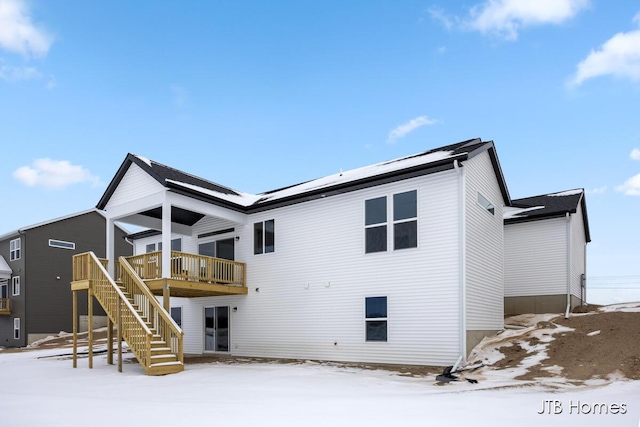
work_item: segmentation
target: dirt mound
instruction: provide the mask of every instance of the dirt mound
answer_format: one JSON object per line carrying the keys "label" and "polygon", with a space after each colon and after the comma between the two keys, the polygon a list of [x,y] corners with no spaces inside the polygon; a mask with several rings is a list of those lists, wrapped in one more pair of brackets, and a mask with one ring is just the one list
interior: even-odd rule
{"label": "dirt mound", "polygon": [[[505,357],[490,366],[494,369],[516,368],[526,366],[525,373],[516,377],[517,379],[530,380],[547,377],[563,377],[568,379],[581,381],[597,378],[605,379],[611,376],[621,376],[635,380],[640,379],[640,312],[593,312],[586,314],[573,314],[569,319],[559,316],[549,321],[538,322],[534,328],[530,328],[508,340],[502,340],[503,344],[496,349]],[[528,364],[527,360],[537,355],[540,362]]]}

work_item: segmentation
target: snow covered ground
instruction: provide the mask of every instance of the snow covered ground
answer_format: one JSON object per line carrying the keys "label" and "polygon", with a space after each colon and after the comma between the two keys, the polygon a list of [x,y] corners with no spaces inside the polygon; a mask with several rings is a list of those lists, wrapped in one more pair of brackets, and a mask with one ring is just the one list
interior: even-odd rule
{"label": "snow covered ground", "polygon": [[[488,426],[595,426],[638,427],[640,423],[640,381],[615,381],[606,385],[579,387],[558,383],[532,385],[502,377],[486,379],[477,384],[462,382],[437,385],[433,377],[407,377],[387,371],[349,368],[326,364],[225,363],[189,364],[183,373],[161,377],[147,377],[138,364],[124,364],[123,373],[118,373],[116,367],[107,365],[105,354],[94,358],[94,370],[87,369],[87,359],[80,359],[78,368],[73,370],[71,359],[60,357],[42,357],[70,353],[68,348],[0,354],[0,369],[4,381],[0,393],[0,425],[4,427],[35,426],[89,426],[93,427],[121,425],[173,426],[220,425],[253,426]],[[598,404],[608,405],[609,414],[591,413],[577,413],[593,409]]]}
{"label": "snow covered ground", "polygon": [[[640,381],[631,381],[620,377],[574,382],[558,377],[528,381],[515,379],[529,366],[533,366],[545,357],[545,343],[552,339],[552,335],[567,329],[540,330],[540,343],[518,368],[497,370],[486,366],[467,375],[480,381],[476,384],[463,381],[444,384],[436,383],[434,375],[409,376],[381,369],[363,369],[328,363],[304,362],[292,364],[244,361],[187,364],[184,372],[162,377],[149,377],[127,354],[122,373],[118,373],[115,366],[107,365],[105,353],[94,356],[94,369],[88,370],[86,358],[80,358],[77,369],[72,368],[71,349],[63,347],[16,352],[0,352],[0,370],[3,384],[0,388],[0,427],[42,426],[49,427],[154,426],[208,426],[212,425],[255,426],[474,426],[575,426],[640,427]],[[530,325],[549,320],[548,315],[511,318],[525,328],[487,338],[471,357],[486,363],[501,357],[497,351],[498,341],[531,332]],[[605,307],[601,311],[640,311],[640,303]]]}

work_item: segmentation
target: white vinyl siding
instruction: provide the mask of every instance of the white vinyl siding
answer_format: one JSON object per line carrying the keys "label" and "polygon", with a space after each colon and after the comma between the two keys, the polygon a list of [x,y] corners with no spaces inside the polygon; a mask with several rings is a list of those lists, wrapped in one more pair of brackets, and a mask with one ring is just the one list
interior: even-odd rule
{"label": "white vinyl siding", "polygon": [[132,163],[125,174],[120,183],[110,198],[105,209],[108,211],[109,207],[116,206],[121,204],[135,201],[155,193],[165,191],[165,188],[148,174],[141,169],[136,164]]}
{"label": "white vinyl siding", "polygon": [[567,221],[565,217],[510,224],[505,224],[505,297],[523,296],[567,294]]}
{"label": "white vinyl siding", "polygon": [[[228,305],[231,310],[231,353],[240,356],[257,356],[281,358],[300,358],[379,363],[452,365],[459,355],[458,190],[458,175],[452,170],[302,203],[250,215],[245,226],[236,226],[236,260],[247,262],[248,295],[184,299],[178,303],[184,307],[185,353],[203,353],[203,311],[206,306]],[[417,189],[419,221],[418,249],[365,254],[363,230],[363,206],[365,200]],[[388,338],[387,342],[365,342],[365,297],[387,296]],[[277,225],[277,251],[267,256],[253,256],[253,223],[273,219]]]}
{"label": "white vinyl siding", "polygon": [[[467,330],[493,330],[502,329],[504,322],[504,291],[503,250],[504,240],[503,211],[504,202],[489,154],[485,151],[464,163],[466,178],[466,303],[467,311]],[[486,207],[479,203],[478,193],[491,204],[494,212],[488,211]]]}

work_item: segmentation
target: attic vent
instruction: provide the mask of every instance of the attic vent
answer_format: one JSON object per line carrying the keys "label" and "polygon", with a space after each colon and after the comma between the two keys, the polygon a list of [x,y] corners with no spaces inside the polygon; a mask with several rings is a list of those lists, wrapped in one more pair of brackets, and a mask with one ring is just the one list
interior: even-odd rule
{"label": "attic vent", "polygon": [[54,247],[73,250],[75,249],[75,243],[71,242],[63,241],[59,240],[49,239],[49,245],[50,247]]}

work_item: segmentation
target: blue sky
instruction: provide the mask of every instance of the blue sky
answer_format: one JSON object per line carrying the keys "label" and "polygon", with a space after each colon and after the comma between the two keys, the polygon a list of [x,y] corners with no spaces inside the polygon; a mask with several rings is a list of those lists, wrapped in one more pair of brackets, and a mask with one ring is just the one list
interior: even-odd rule
{"label": "blue sky", "polygon": [[586,189],[592,239],[588,259],[588,276],[640,276],[640,13],[640,4],[632,1],[576,0],[501,0],[469,2],[421,1],[251,1],[223,2],[32,0],[0,0],[0,126],[1,150],[0,194],[5,202],[0,213],[0,233],[94,207],[128,151],[243,191],[256,193],[476,137],[495,141],[512,199],[582,187]]}

